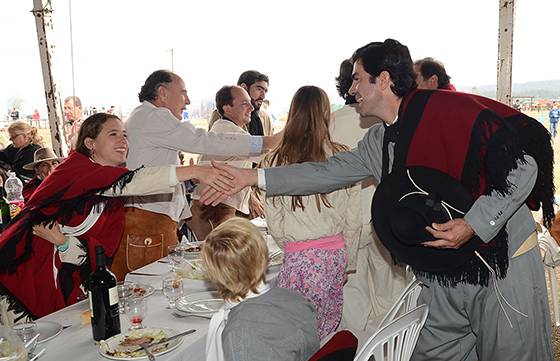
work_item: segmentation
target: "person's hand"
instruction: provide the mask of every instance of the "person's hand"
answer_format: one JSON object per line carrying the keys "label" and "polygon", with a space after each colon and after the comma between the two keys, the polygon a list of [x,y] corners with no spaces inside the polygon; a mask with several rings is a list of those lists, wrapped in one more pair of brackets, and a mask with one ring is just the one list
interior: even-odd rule
{"label": "person's hand", "polygon": [[431,227],[427,225],[426,230],[437,240],[422,243],[422,245],[429,247],[458,249],[474,236],[474,231],[471,227],[463,218],[459,219],[454,219],[442,224],[433,223]]}
{"label": "person's hand", "polygon": [[42,224],[33,226],[33,234],[46,240],[55,245],[55,246],[64,244],[66,241],[65,235],[61,232],[60,227],[58,223],[53,223],[55,224],[49,225]]}
{"label": "person's hand", "polygon": [[264,208],[262,203],[260,200],[253,191],[251,191],[250,196],[249,202],[250,218],[252,219],[258,217],[265,218]]}
{"label": "person's hand", "polygon": [[200,183],[208,186],[220,192],[228,192],[232,189],[234,185],[233,178],[227,171],[216,168],[209,166],[192,166],[188,168],[194,169],[194,178]]}
{"label": "person's hand", "polygon": [[224,171],[232,177],[231,181],[234,184],[230,190],[220,190],[215,188],[207,187],[201,192],[199,201],[205,205],[211,205],[216,206],[229,196],[235,194],[245,187],[253,185],[257,183],[257,173],[256,169],[244,169],[233,167],[223,163],[212,161],[212,166],[218,170]]}

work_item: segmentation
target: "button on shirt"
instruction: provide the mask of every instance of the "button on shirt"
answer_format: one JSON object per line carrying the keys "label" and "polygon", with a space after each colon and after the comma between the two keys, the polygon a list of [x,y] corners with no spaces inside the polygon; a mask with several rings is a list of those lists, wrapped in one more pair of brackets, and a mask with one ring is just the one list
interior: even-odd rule
{"label": "button on shirt", "polygon": [[[180,165],[178,154],[180,151],[200,154],[221,155],[259,155],[262,150],[262,137],[251,136],[243,134],[220,134],[208,133],[204,130],[195,128],[190,122],[181,122],[166,108],[156,106],[145,100],[130,115],[125,124],[128,135],[129,145],[129,152],[127,160],[127,167],[132,170],[142,166]],[[132,197],[127,205],[165,215],[176,221],[190,217],[190,211],[187,206],[184,185],[181,183],[175,187],[175,193],[136,197]]]}

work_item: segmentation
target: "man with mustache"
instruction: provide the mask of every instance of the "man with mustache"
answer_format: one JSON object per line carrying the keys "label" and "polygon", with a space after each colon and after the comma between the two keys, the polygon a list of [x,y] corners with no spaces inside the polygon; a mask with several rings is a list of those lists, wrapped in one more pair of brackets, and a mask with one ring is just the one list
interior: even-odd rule
{"label": "man with mustache", "polygon": [[[446,251],[474,245],[476,252],[468,253],[473,261],[461,264],[454,270],[444,269],[437,273],[413,269],[424,285],[417,303],[429,305],[429,314],[412,356],[412,361],[475,361],[552,361],[551,324],[542,260],[536,240],[535,223],[531,210],[543,209],[544,223],[549,228],[554,217],[553,154],[549,132],[538,121],[503,104],[487,98],[465,93],[437,90],[417,90],[412,60],[408,48],[395,40],[389,38],[383,42],[374,42],[361,47],[353,55],[353,83],[349,92],[356,97],[360,115],[378,116],[384,124],[373,125],[357,147],[347,152],[338,153],[325,161],[256,170],[238,169],[223,164],[213,164],[217,168],[226,170],[236,177],[236,190],[255,184],[266,191],[266,196],[327,193],[372,176],[382,181],[393,172],[403,172],[407,167],[420,166],[435,169],[459,182],[475,201],[462,217],[442,223],[431,223],[424,228],[431,236],[422,240],[422,246],[442,250],[440,256],[448,257]],[[200,198],[203,203],[215,203],[228,195],[209,190]]]}
{"label": "man with mustache", "polygon": [[[272,125],[270,117],[263,109],[261,112],[261,107],[268,91],[269,81],[268,76],[257,71],[253,70],[248,70],[241,74],[238,80],[237,85],[245,89],[251,98],[251,103],[254,109],[251,115],[251,120],[247,127],[249,134],[254,135],[263,135],[267,136],[272,135]],[[215,121],[221,118],[217,110],[214,110],[209,121],[209,129],[211,129]]]}

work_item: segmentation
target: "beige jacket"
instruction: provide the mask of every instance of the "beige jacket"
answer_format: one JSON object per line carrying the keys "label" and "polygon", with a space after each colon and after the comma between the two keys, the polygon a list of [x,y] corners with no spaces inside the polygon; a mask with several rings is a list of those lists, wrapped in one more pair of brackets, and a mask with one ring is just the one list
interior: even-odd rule
{"label": "beige jacket", "polygon": [[[316,206],[315,195],[303,196],[304,211],[299,207],[293,212],[291,208],[291,196],[265,197],[264,202],[264,208],[269,232],[275,240],[279,247],[283,249],[286,242],[294,242],[311,240],[341,234],[345,240],[348,257],[347,271],[352,271],[356,269],[356,260],[362,225],[360,201],[360,188],[358,184],[350,188],[342,189],[329,193],[328,198],[333,208],[327,208],[321,201],[321,211]],[[263,160],[263,167],[270,167],[270,155]]]}
{"label": "beige jacket", "polygon": [[[272,121],[271,121],[270,117],[267,112],[260,108],[259,112],[259,116],[261,120],[263,127],[264,135],[267,136],[273,135]],[[208,129],[210,130],[216,120],[221,119],[221,117],[217,110],[218,109],[214,109],[208,121]]]}
{"label": "beige jacket", "polygon": [[[219,156],[201,155],[197,163],[202,165],[209,164],[212,160],[226,163],[239,168],[251,168],[253,162],[259,162],[259,157],[239,156]],[[223,201],[222,203],[232,207],[245,214],[249,214],[249,200],[251,191],[251,187],[247,187],[236,194]],[[231,121],[224,119],[217,119],[209,131],[211,133],[229,133],[244,134],[248,135],[249,133]],[[197,200],[200,198],[200,194],[204,187],[203,185],[198,185],[193,194],[193,199]]]}

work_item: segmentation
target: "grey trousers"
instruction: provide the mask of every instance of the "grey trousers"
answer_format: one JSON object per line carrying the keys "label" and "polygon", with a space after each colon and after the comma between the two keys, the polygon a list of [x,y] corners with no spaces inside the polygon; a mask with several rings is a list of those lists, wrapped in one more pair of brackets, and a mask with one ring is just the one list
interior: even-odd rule
{"label": "grey trousers", "polygon": [[461,284],[452,288],[418,277],[429,287],[424,287],[419,297],[418,304],[428,304],[429,314],[411,360],[416,361],[431,360],[460,361],[553,361],[551,342],[551,322],[543,267],[538,246],[524,254],[510,260],[507,276],[498,281],[499,289],[507,301],[514,307],[529,317],[520,316],[502,301],[503,306],[513,325],[509,324],[499,303],[491,281],[487,287]]}

